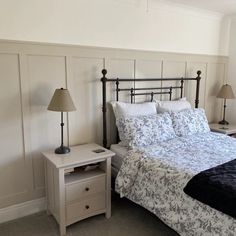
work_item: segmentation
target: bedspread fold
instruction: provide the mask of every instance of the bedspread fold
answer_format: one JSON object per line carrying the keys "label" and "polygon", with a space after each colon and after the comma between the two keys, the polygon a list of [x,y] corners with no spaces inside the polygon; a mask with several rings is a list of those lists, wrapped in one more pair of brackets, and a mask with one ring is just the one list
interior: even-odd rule
{"label": "bedspread fold", "polygon": [[236,218],[236,159],[201,172],[193,177],[187,184],[184,189],[184,192],[190,196],[224,213]]}

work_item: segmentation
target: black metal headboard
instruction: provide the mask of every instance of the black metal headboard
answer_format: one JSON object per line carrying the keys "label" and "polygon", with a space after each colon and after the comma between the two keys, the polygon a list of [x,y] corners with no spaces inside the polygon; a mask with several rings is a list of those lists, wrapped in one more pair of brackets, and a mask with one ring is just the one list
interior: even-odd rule
{"label": "black metal headboard", "polygon": [[[199,100],[200,83],[201,75],[201,71],[197,71],[197,77],[195,78],[149,78],[137,79],[133,78],[121,79],[118,78],[114,79],[108,79],[106,76],[107,72],[106,68],[102,70],[103,77],[101,78],[102,86],[102,101],[103,123],[103,146],[107,148],[107,115],[106,117],[107,109],[107,96],[106,92],[107,90],[107,86],[106,88],[107,83],[115,83],[116,87],[115,92],[116,90],[116,101],[119,101],[119,92],[125,91],[130,92],[130,100],[132,104],[134,101],[135,96],[148,95],[150,95],[150,100],[153,101],[153,99],[154,95],[158,94],[160,95],[164,94],[168,94],[169,96],[169,100],[172,100],[172,96],[173,90],[180,90],[180,98],[184,97],[183,96],[184,85],[184,81],[196,81],[195,109],[196,108],[198,108]],[[157,81],[163,82],[172,81],[179,81],[181,85],[177,86],[152,87],[140,88],[134,88],[136,87],[128,88],[120,88],[120,83],[131,82],[150,82]],[[144,91],[146,92],[141,92]]]}

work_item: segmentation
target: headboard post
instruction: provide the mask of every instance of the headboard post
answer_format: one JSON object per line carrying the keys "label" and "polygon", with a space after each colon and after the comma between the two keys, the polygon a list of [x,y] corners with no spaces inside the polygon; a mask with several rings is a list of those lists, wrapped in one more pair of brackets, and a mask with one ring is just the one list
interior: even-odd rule
{"label": "headboard post", "polygon": [[154,92],[151,92],[151,102],[153,102],[154,94]]}
{"label": "headboard post", "polygon": [[106,79],[107,70],[105,69],[102,70],[103,77],[101,78],[102,86],[102,104],[103,120],[103,147],[107,148],[107,123],[106,114],[107,110],[106,97],[106,87],[107,77]]}
{"label": "headboard post", "polygon": [[116,81],[116,101],[119,101],[119,78],[117,78]]}
{"label": "headboard post", "polygon": [[195,104],[195,108],[198,108],[199,102],[199,97],[200,85],[201,75],[201,71],[199,71],[201,70],[197,71],[197,75],[198,75],[196,78],[196,84],[197,82],[196,87],[196,97]]}
{"label": "headboard post", "polygon": [[169,92],[169,99],[171,102],[172,98],[172,90],[173,90],[171,85]]}
{"label": "headboard post", "polygon": [[180,89],[181,87],[181,92],[180,97],[183,98],[183,91],[184,81],[182,77],[181,82],[181,84]]}
{"label": "headboard post", "polygon": [[133,103],[134,95],[134,88],[131,88],[130,91],[131,101],[131,105]]}

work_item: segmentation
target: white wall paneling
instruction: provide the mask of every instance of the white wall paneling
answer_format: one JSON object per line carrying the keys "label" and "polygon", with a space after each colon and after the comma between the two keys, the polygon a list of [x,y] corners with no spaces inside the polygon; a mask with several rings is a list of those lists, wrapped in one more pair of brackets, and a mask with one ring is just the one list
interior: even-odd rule
{"label": "white wall paneling", "polygon": [[[206,99],[205,98],[206,87],[207,69],[207,65],[206,63],[196,62],[189,62],[187,63],[186,72],[186,77],[196,77],[196,73],[199,69],[202,73],[201,74],[200,91],[200,95],[199,106],[203,108],[205,108]],[[186,81],[185,84],[185,95],[191,103],[193,107],[195,104],[196,85],[196,81]]]}
{"label": "white wall paneling", "polygon": [[[118,77],[118,73],[119,74],[119,78],[134,78],[135,74],[134,67],[135,69],[135,64],[134,60],[130,59],[117,59],[109,58],[105,60],[105,66],[108,72],[107,77],[116,78]],[[129,102],[130,100],[130,96],[128,96],[128,93],[126,93],[122,92],[121,94],[120,92],[120,96],[119,100]],[[134,82],[128,82],[124,83],[121,83],[120,88],[126,87],[127,88],[134,88],[135,85]],[[112,92],[113,91],[115,87],[111,87],[112,90],[110,91],[111,93],[111,100],[116,100],[115,93]]]}
{"label": "white wall paneling", "polygon": [[[181,77],[185,77],[186,69],[186,62],[184,61],[164,61],[163,66],[163,78]],[[169,81],[167,82],[163,81],[162,84],[163,87],[168,86],[180,86],[180,82],[176,81]],[[172,97],[174,99],[179,98],[180,96],[180,90],[173,90]],[[163,95],[162,98],[163,100],[167,100],[169,99],[169,95]],[[196,77],[195,75],[194,77]]]}
{"label": "white wall paneling", "polygon": [[74,57],[70,59],[73,73],[68,79],[68,87],[70,91],[77,108],[77,111],[69,113],[69,116],[70,144],[73,145],[80,143],[94,142],[101,143],[100,135],[102,126],[102,119],[101,106],[102,96],[101,92],[102,88],[100,80],[101,75],[101,71],[103,68],[103,58],[88,58]]}
{"label": "white wall paneling", "polygon": [[[105,68],[106,68],[108,72],[107,77],[113,78],[117,78],[118,77],[123,79],[128,78],[134,78],[135,74],[135,61],[134,59],[126,58],[105,58]],[[115,142],[116,138],[115,118],[110,106],[108,106],[108,110],[107,114],[108,118],[108,133],[109,141],[113,143]],[[116,95],[114,91],[115,89],[115,83],[108,83],[107,86],[107,96],[108,100],[112,101],[116,100]],[[128,102],[130,102],[130,98],[129,93],[125,92],[120,92],[119,95],[119,101]],[[136,83],[132,82],[124,82],[126,83],[122,83],[118,86],[121,88],[134,88]]]}
{"label": "white wall paneling", "polygon": [[1,96],[0,103],[1,110],[0,117],[0,147],[1,151],[0,160],[0,184],[1,188],[0,195],[0,207],[4,207],[4,203],[11,204],[14,200],[23,197],[27,192],[27,178],[25,166],[24,140],[22,122],[21,96],[20,83],[19,58],[19,54],[8,54],[0,53],[0,71],[1,75],[0,78],[1,82],[0,91]]}
{"label": "white wall paneling", "polygon": [[[27,56],[28,68],[29,97],[30,115],[29,119],[30,123],[30,142],[33,170],[34,188],[42,188],[44,185],[44,177],[43,160],[39,150],[46,149],[52,146],[60,146],[60,113],[56,112],[47,111],[47,107],[56,88],[66,87],[66,81],[65,56],[51,56],[45,55],[45,56],[33,54]],[[67,128],[65,124],[65,143],[67,143],[67,133],[66,135]]]}
{"label": "white wall paneling", "polygon": [[[137,60],[135,66],[135,77],[137,80],[143,78],[161,78],[162,76],[162,70],[163,62],[160,60]],[[161,82],[138,82],[136,83],[135,84],[135,88],[140,88],[151,87],[149,88],[157,87],[161,87]],[[151,99],[150,95],[145,97],[141,96],[143,97],[138,97],[134,100],[137,102],[138,101],[142,101],[145,99],[146,101]],[[159,95],[154,95],[154,100],[160,100],[161,96]],[[153,92],[161,92],[161,90],[156,90]],[[147,91],[145,92],[151,92],[149,91],[151,90]],[[144,92],[143,90],[140,92]]]}
{"label": "white wall paneling", "polygon": [[216,98],[217,95],[221,87],[225,81],[225,64],[219,63],[212,63],[208,65],[208,71],[207,69],[208,78],[206,82],[206,86],[205,101],[206,101],[205,106],[206,112],[209,120],[212,121],[220,121],[222,118],[222,99]]}
{"label": "white wall paneling", "polygon": [[[65,140],[72,145],[88,142],[102,143],[102,114],[101,109],[102,99],[101,81],[101,70],[105,67],[108,71],[107,77],[132,78],[139,79],[139,78],[196,76],[196,72],[199,68],[203,72],[200,93],[200,106],[205,107],[209,120],[218,120],[221,113],[221,101],[215,97],[225,78],[228,57],[141,51],[126,50],[46,44],[0,41],[0,77],[1,81],[0,94],[0,103],[1,107],[0,118],[0,147],[2,151],[0,157],[0,208],[39,198],[44,196],[44,176],[42,156],[40,152],[50,148],[55,148],[60,145],[60,113],[47,111],[47,107],[55,89],[68,86],[77,110],[68,114],[68,120],[65,118]],[[187,83],[185,94],[191,101],[195,98],[195,83]],[[129,87],[140,86],[160,86],[160,83],[139,83],[129,82],[125,85]],[[108,100],[115,100],[114,87],[108,86]],[[114,120],[109,130],[111,143],[115,140]],[[130,101],[130,96],[124,93],[119,99],[123,101]],[[110,110],[107,118],[113,117]],[[168,82],[163,82],[164,87]]]}
{"label": "white wall paneling", "polygon": [[[228,77],[226,81],[224,81],[231,85],[235,95],[236,95],[236,69],[235,71],[236,63],[236,43],[235,45],[236,37],[236,18],[234,15],[234,18],[232,20],[230,36],[229,56],[229,60]],[[236,104],[236,99],[229,99],[231,100],[227,100],[226,116],[226,120],[230,122],[232,124],[236,124],[236,108],[235,110]]]}

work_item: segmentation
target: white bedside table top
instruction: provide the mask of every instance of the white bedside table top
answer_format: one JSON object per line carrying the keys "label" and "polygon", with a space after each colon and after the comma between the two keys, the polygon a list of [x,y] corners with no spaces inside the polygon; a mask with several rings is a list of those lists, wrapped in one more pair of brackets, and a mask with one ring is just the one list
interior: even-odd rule
{"label": "white bedside table top", "polygon": [[[107,149],[106,149],[99,145],[94,143],[89,143],[91,144],[87,144],[75,146],[70,147],[70,153],[66,154],[55,154],[54,150],[47,151],[41,153],[57,168],[65,168],[80,164],[83,165],[91,163],[98,161],[98,162],[115,155],[116,154],[111,151]],[[96,153],[92,151],[97,149],[104,149],[105,151],[106,152]]]}
{"label": "white bedside table top", "polygon": [[236,125],[231,124],[229,125],[222,125],[215,123],[211,123],[213,124],[209,124],[209,126],[211,130],[212,131],[221,133],[229,135],[234,134],[236,134]]}

